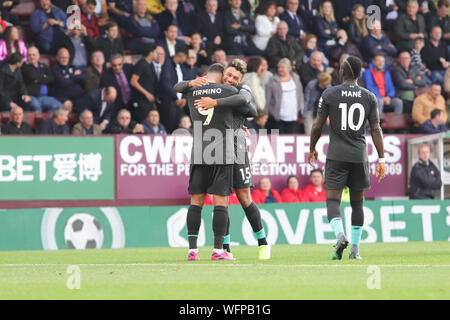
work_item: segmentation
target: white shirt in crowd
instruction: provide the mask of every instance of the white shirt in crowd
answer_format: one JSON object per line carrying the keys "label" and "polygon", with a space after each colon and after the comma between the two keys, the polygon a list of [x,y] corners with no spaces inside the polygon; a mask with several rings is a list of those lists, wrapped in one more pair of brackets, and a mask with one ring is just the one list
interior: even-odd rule
{"label": "white shirt in crowd", "polygon": [[280,120],[288,122],[297,121],[298,117],[298,113],[297,108],[298,105],[297,100],[297,88],[295,83],[293,79],[288,82],[281,82],[282,94],[281,100],[280,115]]}
{"label": "white shirt in crowd", "polygon": [[265,51],[267,47],[272,32],[276,31],[278,23],[281,21],[278,17],[274,17],[272,22],[266,15],[258,15],[255,21],[256,34],[253,38],[253,41],[256,47],[261,50]]}

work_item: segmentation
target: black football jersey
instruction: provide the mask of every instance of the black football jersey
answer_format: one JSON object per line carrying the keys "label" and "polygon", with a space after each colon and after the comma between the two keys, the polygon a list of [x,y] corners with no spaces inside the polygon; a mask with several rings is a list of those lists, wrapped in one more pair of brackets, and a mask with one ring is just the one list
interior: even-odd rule
{"label": "black football jersey", "polygon": [[365,139],[365,124],[368,119],[370,123],[375,123],[379,122],[378,103],[375,95],[368,90],[357,85],[344,83],[343,84],[326,89],[319,100],[318,113],[325,117],[329,116],[330,122],[330,140],[327,155],[327,159],[349,162],[364,162],[368,160],[366,140]]}

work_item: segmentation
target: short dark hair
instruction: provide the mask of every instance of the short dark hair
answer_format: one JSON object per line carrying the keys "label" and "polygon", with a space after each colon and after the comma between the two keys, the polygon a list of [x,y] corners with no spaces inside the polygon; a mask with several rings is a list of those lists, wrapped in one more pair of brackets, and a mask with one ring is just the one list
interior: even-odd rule
{"label": "short dark hair", "polygon": [[95,5],[96,7],[97,3],[96,0],[87,0],[86,3],[86,5]]}
{"label": "short dark hair", "polygon": [[321,169],[316,168],[318,169],[314,169],[310,172],[310,176],[312,176],[313,173],[318,172],[323,176],[323,170]]}
{"label": "short dark hair", "polygon": [[152,52],[156,49],[156,44],[154,43],[148,43],[144,45],[143,56],[146,57]]}
{"label": "short dark hair", "polygon": [[262,62],[263,57],[259,57],[255,56],[250,58],[249,59],[247,63],[247,72],[257,72]]}
{"label": "short dark hair", "polygon": [[353,79],[358,79],[360,76],[362,68],[362,64],[361,60],[357,57],[353,56],[349,56],[344,62],[344,68],[343,72],[346,77],[349,77]]}
{"label": "short dark hair", "polygon": [[111,21],[107,23],[106,26],[106,30],[108,30],[114,27],[118,27],[118,24],[116,22],[112,21]]}
{"label": "short dark hair", "polygon": [[224,70],[224,66],[219,63],[213,63],[208,69],[207,73],[219,73],[223,74]]}
{"label": "short dark hair", "polygon": [[438,86],[442,88],[441,83],[437,82],[434,82],[430,85],[433,86]]}
{"label": "short dark hair", "polygon": [[290,177],[289,175],[286,181],[286,186],[290,185],[289,184],[290,179],[294,178],[297,179],[297,183],[298,182],[298,178],[294,175],[290,175]]}
{"label": "short dark hair", "polygon": [[178,44],[179,45],[175,45],[175,55],[177,55],[181,53],[184,54],[188,55],[188,49],[186,45]]}
{"label": "short dark hair", "polygon": [[24,57],[21,53],[17,52],[15,52],[11,54],[6,58],[6,61],[7,63],[12,65],[17,63],[23,61]]}
{"label": "short dark hair", "polygon": [[430,114],[430,119],[434,119],[436,116],[441,115],[439,114],[443,112],[443,111],[439,109],[433,109],[431,113]]}
{"label": "short dark hair", "polygon": [[439,0],[437,3],[437,7],[440,8],[444,6],[448,8],[449,6],[449,1],[447,0]]}

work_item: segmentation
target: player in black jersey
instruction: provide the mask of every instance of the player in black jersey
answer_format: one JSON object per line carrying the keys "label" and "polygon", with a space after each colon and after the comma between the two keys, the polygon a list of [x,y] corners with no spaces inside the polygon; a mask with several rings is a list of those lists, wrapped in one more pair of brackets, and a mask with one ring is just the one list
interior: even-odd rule
{"label": "player in black jersey", "polygon": [[329,116],[330,122],[330,138],[325,167],[325,185],[327,201],[327,213],[328,219],[335,233],[337,240],[332,256],[333,260],[342,258],[343,250],[348,246],[348,241],[345,235],[341,219],[340,204],[343,189],[348,186],[350,190],[350,201],[352,209],[352,232],[351,239],[352,243],[349,259],[361,259],[359,252],[359,244],[361,236],[364,217],[363,208],[364,191],[370,188],[368,157],[365,136],[365,124],[368,119],[370,125],[372,138],[378,153],[379,161],[375,171],[379,182],[385,177],[383,136],[379,121],[378,106],[376,96],[369,91],[357,85],[357,81],[360,75],[362,67],[361,61],[356,57],[350,56],[340,65],[340,74],[343,84],[326,89],[319,101],[317,117],[311,132],[309,163],[314,166],[318,155],[315,149],[316,144],[320,137],[323,126]]}
{"label": "player in black jersey", "polygon": [[197,245],[198,232],[201,221],[201,213],[206,193],[213,194],[214,210],[213,218],[214,248],[211,258],[213,260],[234,260],[223,249],[223,244],[228,218],[228,196],[232,193],[233,185],[233,166],[234,162],[233,121],[232,108],[222,108],[206,110],[200,110],[194,107],[194,100],[205,97],[219,98],[237,94],[238,90],[233,87],[221,84],[223,76],[223,66],[214,63],[209,69],[207,75],[208,83],[202,87],[197,86],[191,87],[185,92],[194,129],[189,184],[188,190],[191,195],[191,204],[188,211],[187,220],[189,247],[188,260],[199,260]]}
{"label": "player in black jersey", "polygon": [[[251,92],[249,88],[241,84],[242,78],[246,71],[246,63],[242,60],[238,59],[234,59],[229,66],[225,69],[223,81],[224,83],[235,87],[240,90],[240,94],[249,95],[247,105],[239,105],[235,100],[235,96],[224,98],[214,99],[206,97],[200,99],[195,102],[196,107],[202,109],[208,109],[218,107],[222,108],[233,107],[234,125],[236,132],[235,149],[237,162],[234,164],[233,173],[233,182],[237,197],[249,221],[255,236],[258,242],[258,258],[262,260],[270,259],[271,255],[270,251],[271,249],[267,242],[264,229],[262,223],[260,211],[252,199],[250,187],[254,187],[248,155],[248,150],[244,134],[243,127],[245,121],[247,117],[257,117],[256,107],[250,105],[251,96]],[[224,247],[231,255],[230,243],[229,222],[228,220],[227,231],[224,242]]]}
{"label": "player in black jersey", "polygon": [[[262,225],[261,216],[258,208],[253,202],[251,197],[250,188],[253,184],[249,162],[245,136],[243,130],[243,124],[246,118],[256,116],[256,109],[250,106],[251,97],[251,92],[249,88],[240,84],[244,73],[246,72],[246,63],[239,59],[235,59],[225,71],[223,81],[226,84],[236,87],[239,91],[239,95],[235,95],[224,98],[215,99],[208,97],[204,97],[196,101],[196,107],[204,111],[214,107],[227,108],[232,108],[234,120],[236,161],[233,170],[234,171],[233,184],[238,198],[243,208],[258,241],[259,259],[270,259],[270,247],[267,243],[265,236],[265,231]],[[189,86],[204,86],[207,82],[204,76],[191,81],[182,81],[175,86],[175,90],[184,94]],[[224,249],[231,254],[229,245],[230,241],[229,228],[229,221],[228,219],[226,235],[224,241]],[[246,99],[243,102],[242,98]]]}

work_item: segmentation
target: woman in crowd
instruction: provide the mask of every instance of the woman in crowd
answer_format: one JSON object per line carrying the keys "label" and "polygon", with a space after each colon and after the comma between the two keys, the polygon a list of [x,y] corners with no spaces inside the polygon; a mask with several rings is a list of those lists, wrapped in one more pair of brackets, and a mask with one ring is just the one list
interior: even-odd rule
{"label": "woman in crowd", "polygon": [[349,39],[361,50],[361,47],[363,43],[363,39],[370,34],[369,33],[367,27],[367,20],[365,17],[365,11],[364,6],[360,4],[356,4],[353,9],[352,14],[352,18],[349,23],[347,31]]}
{"label": "woman in crowd", "polygon": [[257,108],[257,110],[264,110],[266,102],[265,93],[265,86],[269,80],[273,75],[268,69],[268,65],[267,60],[261,57],[253,57],[249,59],[247,66],[247,72],[244,76],[242,82],[250,87],[252,94],[252,101]]}
{"label": "woman in crowd", "polygon": [[258,15],[255,21],[256,35],[252,38],[255,45],[261,52],[262,55],[267,47],[270,37],[276,33],[278,22],[279,24],[280,20],[276,15],[276,2],[270,1],[265,3],[263,7],[260,15]]}
{"label": "woman in crowd", "polygon": [[19,52],[24,58],[25,62],[27,58],[27,48],[25,42],[20,38],[19,34],[19,30],[16,26],[7,27],[4,33],[4,39],[0,39],[0,61],[2,61],[9,55],[15,52]]}
{"label": "woman in crowd", "polygon": [[283,203],[303,202],[302,192],[299,188],[299,184],[298,179],[294,176],[289,176],[287,180],[287,186],[282,192],[281,196]]}
{"label": "woman in crowd", "polygon": [[319,14],[315,18],[315,27],[316,33],[318,37],[318,46],[323,49],[326,55],[332,47],[336,45],[337,37],[337,32],[339,28],[334,15],[334,11],[332,3],[329,1],[324,1],[320,7]]}
{"label": "woman in crowd", "polygon": [[[303,57],[303,63],[308,63],[310,58],[311,54],[316,51],[321,51],[323,54],[323,50],[317,47],[317,36],[313,34],[307,34],[303,39],[302,41],[302,45],[305,53]],[[323,60],[324,68],[326,69],[328,65],[328,60],[324,54],[323,56]]]}
{"label": "woman in crowd", "polygon": [[271,78],[266,87],[266,110],[268,110],[269,116],[269,129],[280,129],[279,134],[293,134],[297,133],[297,121],[302,113],[304,104],[303,89],[300,79],[297,73],[293,72],[290,60],[285,57],[278,62],[277,74]]}

